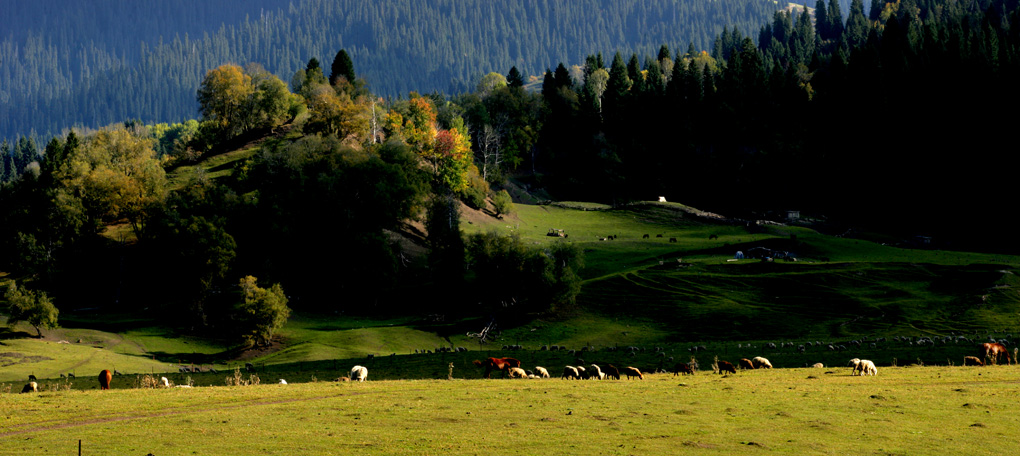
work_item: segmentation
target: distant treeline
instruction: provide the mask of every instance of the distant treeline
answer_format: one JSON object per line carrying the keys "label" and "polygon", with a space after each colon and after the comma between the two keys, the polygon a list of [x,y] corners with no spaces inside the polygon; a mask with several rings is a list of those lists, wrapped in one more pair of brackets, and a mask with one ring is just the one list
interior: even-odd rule
{"label": "distant treeline", "polygon": [[446,0],[405,2],[297,0],[282,8],[277,1],[220,0],[204,2],[168,0],[155,3],[123,0],[92,3],[59,0],[46,2],[13,2],[3,6],[7,34],[0,43],[0,139],[35,133],[39,144],[70,126],[97,127],[134,118],[147,122],[177,122],[196,117],[195,91],[207,71],[225,63],[245,64],[256,61],[286,81],[312,57],[327,61],[339,48],[346,48],[374,93],[384,96],[406,95],[409,91],[458,93],[472,89],[479,76],[516,66],[526,75],[539,75],[550,62],[580,63],[586,54],[611,51],[652,53],[661,43],[706,50],[725,24],[748,33],[759,29],[778,7],[768,0],[691,1],[661,0],[583,0],[566,2],[542,0]]}

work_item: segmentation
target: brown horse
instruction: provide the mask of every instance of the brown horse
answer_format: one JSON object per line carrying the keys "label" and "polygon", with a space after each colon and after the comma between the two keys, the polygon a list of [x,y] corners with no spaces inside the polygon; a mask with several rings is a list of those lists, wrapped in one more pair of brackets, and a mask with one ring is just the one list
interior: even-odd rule
{"label": "brown horse", "polygon": [[103,369],[100,373],[98,379],[102,390],[106,390],[110,389],[110,385],[112,380],[112,375],[111,371]]}
{"label": "brown horse", "polygon": [[509,368],[515,367],[519,368],[521,364],[519,360],[512,358],[496,358],[490,357],[483,361],[476,360],[472,363],[479,367],[485,367],[484,377],[489,379],[492,371],[500,371],[505,373]]}
{"label": "brown horse", "polygon": [[1008,365],[1013,361],[1007,349],[1003,344],[997,343],[983,343],[981,346],[981,355],[980,359],[987,360],[988,364],[998,364],[999,356],[1004,354]]}

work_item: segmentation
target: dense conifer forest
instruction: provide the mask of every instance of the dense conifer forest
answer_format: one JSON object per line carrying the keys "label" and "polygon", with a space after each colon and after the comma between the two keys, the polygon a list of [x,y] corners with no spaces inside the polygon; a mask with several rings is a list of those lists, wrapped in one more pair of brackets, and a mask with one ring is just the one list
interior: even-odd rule
{"label": "dense conifer forest", "polygon": [[684,1],[665,0],[585,1],[512,0],[503,2],[450,0],[401,2],[296,0],[292,2],[222,0],[201,3],[173,0],[152,4],[121,0],[95,4],[59,0],[43,2],[14,2],[4,7],[4,22],[11,26],[0,44],[0,139],[35,133],[45,138],[75,124],[93,128],[134,117],[146,122],[177,122],[195,117],[194,91],[205,72],[225,63],[257,63],[286,81],[311,58],[326,60],[343,47],[356,61],[374,93],[384,96],[406,96],[409,91],[457,93],[471,89],[480,76],[516,65],[525,75],[539,75],[551,61],[577,65],[589,53],[613,51],[651,53],[662,43],[706,49],[725,24],[747,32],[756,30],[770,18],[777,5],[770,0]]}
{"label": "dense conifer forest", "polygon": [[[374,62],[364,51],[335,44],[295,66],[287,82],[271,69],[284,61],[213,65],[189,88],[184,77],[172,83],[154,63],[136,80],[178,86],[198,107],[201,119],[171,123],[123,120],[99,130],[75,130],[37,144],[25,137],[3,145],[0,197],[0,270],[33,279],[34,286],[85,301],[139,303],[161,290],[155,306],[189,305],[186,324],[199,328],[236,319],[218,291],[250,275],[286,288],[296,304],[323,310],[349,310],[343,297],[371,294],[375,302],[415,303],[397,297],[425,293],[444,296],[443,308],[468,311],[497,308],[510,300],[529,312],[570,308],[577,293],[583,253],[568,244],[540,253],[516,240],[483,235],[463,238],[457,225],[458,202],[482,209],[510,184],[559,199],[619,204],[661,196],[736,216],[794,209],[828,220],[834,233],[856,228],[881,229],[900,237],[934,236],[942,247],[1018,252],[1004,203],[1012,193],[1011,115],[1002,114],[1020,99],[1020,9],[1016,0],[903,0],[893,3],[852,1],[846,11],[820,0],[812,7],[772,11],[771,20],[746,33],[747,25],[725,25],[702,50],[695,40],[664,40],[653,48],[626,49],[624,37],[606,38],[576,62],[547,53],[539,63],[519,62],[520,48],[508,55],[504,70],[476,75],[463,91],[383,98],[361,61]],[[213,179],[199,172],[172,183],[166,172],[240,147],[260,140],[226,177]],[[422,220],[424,255],[411,255],[392,233],[412,232],[408,220]],[[513,263],[511,283],[532,283],[525,291],[471,292],[499,286],[495,270]],[[227,29],[207,42],[226,46],[259,46],[237,30]],[[111,107],[145,98],[149,92],[122,87]],[[415,80],[399,58],[390,66],[393,79]],[[655,2],[612,3],[656,16]],[[460,3],[437,3],[439,11],[454,15]],[[532,72],[543,76],[529,85]]]}

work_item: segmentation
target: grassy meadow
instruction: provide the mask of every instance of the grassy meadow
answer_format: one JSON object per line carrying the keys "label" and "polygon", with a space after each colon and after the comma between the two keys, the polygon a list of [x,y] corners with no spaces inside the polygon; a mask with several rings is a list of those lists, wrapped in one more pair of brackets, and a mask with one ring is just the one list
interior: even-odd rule
{"label": "grassy meadow", "polygon": [[558,379],[526,380],[374,380],[371,369],[367,383],[320,382],[183,389],[136,389],[104,391],[68,391],[0,395],[0,454],[73,454],[81,439],[82,454],[407,454],[480,454],[512,451],[530,454],[730,454],[762,451],[785,454],[998,454],[1014,446],[1020,418],[1015,399],[1020,391],[1020,366],[986,367],[880,367],[877,377],[850,377],[850,368],[757,370],[722,376],[703,371],[692,376],[650,375],[644,380],[575,381]]}

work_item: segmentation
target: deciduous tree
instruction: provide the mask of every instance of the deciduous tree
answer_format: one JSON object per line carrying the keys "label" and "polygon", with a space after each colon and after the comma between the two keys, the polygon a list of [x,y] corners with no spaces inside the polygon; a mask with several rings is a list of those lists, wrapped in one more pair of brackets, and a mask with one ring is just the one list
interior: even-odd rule
{"label": "deciduous tree", "polygon": [[25,322],[31,325],[37,332],[38,337],[42,338],[41,329],[51,329],[57,327],[58,317],[59,312],[45,292],[31,290],[24,287],[18,287],[15,281],[11,281],[5,294],[7,302],[6,313],[8,314],[7,325],[13,328],[17,323]]}

